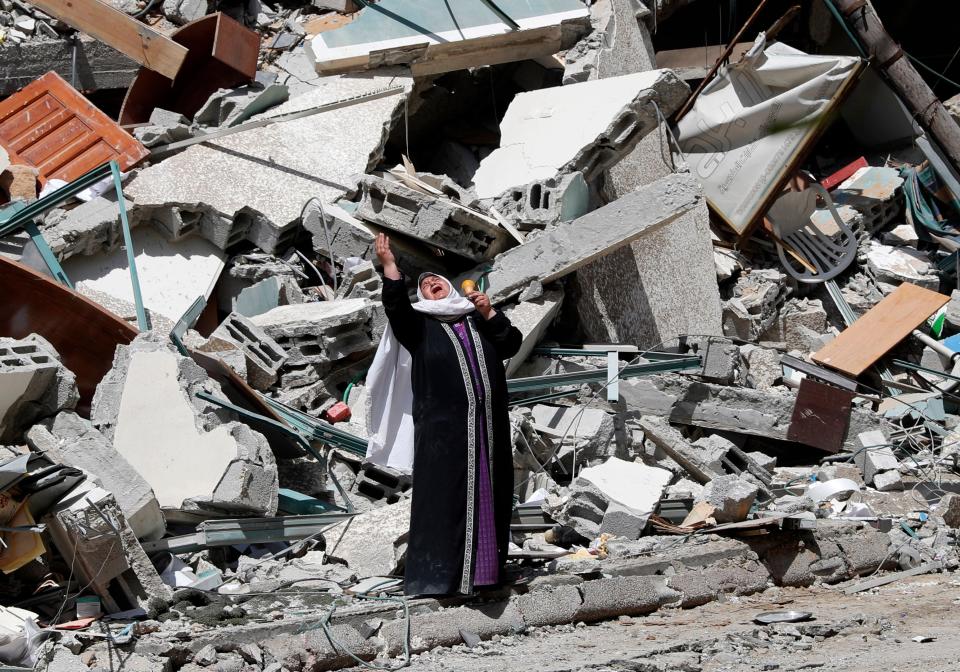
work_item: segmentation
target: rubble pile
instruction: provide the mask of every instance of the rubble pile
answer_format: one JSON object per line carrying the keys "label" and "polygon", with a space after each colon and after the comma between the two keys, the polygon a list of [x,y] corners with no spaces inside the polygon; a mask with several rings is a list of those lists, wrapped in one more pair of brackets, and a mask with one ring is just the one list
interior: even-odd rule
{"label": "rubble pile", "polygon": [[[402,666],[416,653],[564,624],[630,617],[783,587],[841,584],[851,594],[912,574],[957,570],[960,527],[960,300],[957,241],[960,191],[949,132],[913,122],[906,93],[878,78],[865,58],[823,55],[812,20],[779,35],[768,30],[708,74],[699,43],[654,51],[656,26],[687,3],[620,0],[475,3],[457,0],[442,18],[404,0],[283,2],[118,1],[85,14],[12,0],[0,8],[0,52],[74,40],[86,50],[79,74],[53,57],[38,74],[4,76],[0,104],[0,275],[6,280],[0,328],[0,664],[56,670],[118,669],[285,671],[347,668],[362,660]],[[506,365],[515,487],[507,581],[489,590],[437,599],[400,596],[415,476],[368,460],[368,369],[387,324],[375,238],[386,232],[406,279],[428,271],[475,283],[523,334],[521,349]],[[869,126],[866,99],[910,128],[908,137]],[[154,63],[118,37],[132,26],[154,45]],[[127,64],[129,77],[111,74],[102,48]],[[114,32],[89,17],[109,10]]]}

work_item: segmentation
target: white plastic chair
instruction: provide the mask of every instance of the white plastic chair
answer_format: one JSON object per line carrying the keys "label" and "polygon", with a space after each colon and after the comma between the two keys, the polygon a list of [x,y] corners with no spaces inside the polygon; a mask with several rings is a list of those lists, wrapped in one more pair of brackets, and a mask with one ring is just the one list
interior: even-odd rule
{"label": "white plastic chair", "polygon": [[[827,191],[820,184],[812,183],[800,191],[785,191],[768,210],[766,217],[772,225],[779,258],[787,273],[799,281],[806,283],[818,283],[828,281],[845,271],[856,258],[857,242],[855,234],[843,221]],[[820,230],[811,219],[817,208],[817,195],[821,198],[827,207],[839,231],[832,235]],[[816,272],[792,256],[785,246],[804,259]]]}

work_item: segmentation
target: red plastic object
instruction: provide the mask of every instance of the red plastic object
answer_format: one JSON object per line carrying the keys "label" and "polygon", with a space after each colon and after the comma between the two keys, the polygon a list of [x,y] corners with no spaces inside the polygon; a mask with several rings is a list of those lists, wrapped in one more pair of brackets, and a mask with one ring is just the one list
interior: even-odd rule
{"label": "red plastic object", "polygon": [[820,183],[827,191],[831,190],[854,174],[858,169],[869,166],[864,156],[861,157],[824,179]]}
{"label": "red plastic object", "polygon": [[351,410],[347,404],[341,401],[339,401],[328,409],[325,414],[329,422],[334,423],[350,420],[352,414]]}

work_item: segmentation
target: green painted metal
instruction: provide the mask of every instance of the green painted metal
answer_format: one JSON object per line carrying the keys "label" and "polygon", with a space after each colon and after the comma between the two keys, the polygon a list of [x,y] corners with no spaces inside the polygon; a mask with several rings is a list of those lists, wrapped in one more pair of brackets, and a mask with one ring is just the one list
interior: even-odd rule
{"label": "green painted metal", "polygon": [[343,509],[329,502],[317,499],[291,489],[285,488],[279,488],[279,495],[278,510],[289,514],[300,515],[308,515],[324,513],[332,511],[342,511]]}
{"label": "green painted metal", "polygon": [[336,428],[332,425],[268,397],[261,395],[262,399],[288,423],[304,435],[314,440],[329,444],[361,456],[366,456],[368,440]]}
{"label": "green painted metal", "polygon": [[83,175],[72,182],[31,203],[0,225],[0,238],[20,229],[26,222],[31,221],[68,200],[77,194],[110,176],[112,172],[109,163],[105,163]]}
{"label": "green painted metal", "polygon": [[956,376],[952,374],[933,369],[899,359],[893,359],[892,364],[899,367],[926,373],[954,381],[960,382],[960,377]]}
{"label": "green painted metal", "polygon": [[[15,201],[0,208],[0,237],[13,233],[17,228],[21,228],[27,232],[52,276],[58,281],[72,289],[72,284],[44,238],[32,219],[23,220],[18,215],[29,206],[21,201]],[[15,219],[21,223],[8,226],[8,222]]]}
{"label": "green painted metal", "polygon": [[118,200],[122,231],[125,244],[138,324],[140,331],[145,332],[151,328],[145,312],[136,265],[134,248],[122,190],[121,176],[118,163],[111,160],[109,164]]}
{"label": "green painted metal", "polygon": [[[609,381],[610,377],[606,368],[549,375],[511,379],[507,381],[508,392],[513,393],[588,383],[604,383]],[[700,356],[685,356],[680,358],[629,365],[622,368],[618,377],[622,379],[643,376],[658,373],[702,368],[702,361]]]}
{"label": "green painted metal", "polygon": [[181,317],[174,326],[169,335],[170,339],[174,344],[183,356],[190,357],[189,352],[183,343],[183,339],[188,329],[195,324],[197,320],[202,313],[206,306],[206,300],[204,296],[199,296]]}
{"label": "green painted metal", "polygon": [[[227,400],[216,397],[206,392],[201,391],[195,394],[199,398],[205,400],[232,411],[242,418],[251,419],[268,425],[289,436],[320,463],[325,463],[324,459],[300,431],[270,417],[258,414],[234,404]],[[341,485],[333,472],[328,469],[328,474],[346,505],[348,512],[353,512],[354,508],[349,496]]]}

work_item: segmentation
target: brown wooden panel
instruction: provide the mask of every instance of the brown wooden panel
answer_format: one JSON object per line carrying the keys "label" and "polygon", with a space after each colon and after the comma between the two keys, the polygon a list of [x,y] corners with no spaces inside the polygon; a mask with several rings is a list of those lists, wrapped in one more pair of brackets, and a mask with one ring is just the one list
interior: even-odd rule
{"label": "brown wooden panel", "polygon": [[815,381],[809,378],[804,378],[801,383],[787,436],[788,440],[797,442],[833,453],[839,452],[843,446],[848,429],[854,393]]}
{"label": "brown wooden panel", "polygon": [[813,356],[814,361],[856,377],[861,374],[934,313],[949,301],[949,297],[905,282]]}
{"label": "brown wooden panel", "polygon": [[259,52],[260,38],[259,34],[248,29],[230,17],[224,14],[219,14],[212,51],[213,58],[251,79],[256,75]]}
{"label": "brown wooden panel", "polygon": [[129,343],[138,333],[135,328],[74,291],[27,267],[0,256],[0,283],[3,287],[0,297],[0,335],[21,339],[32,333],[37,333],[50,342],[59,354],[65,366],[75,374],[81,397],[80,411],[87,414],[96,386],[111,367],[117,345]]}
{"label": "brown wooden panel", "polygon": [[36,80],[19,92],[0,102],[0,142],[10,155],[12,163],[23,163],[37,168],[40,172],[39,180],[43,183],[52,178],[73,181],[89,170],[108,160],[116,160],[122,170],[127,170],[148,155],[146,148],[85,98],[54,72],[50,72]]}
{"label": "brown wooden panel", "polygon": [[[238,70],[231,64],[255,64],[259,51],[259,35],[237,24],[226,32],[243,31],[244,37],[230,41],[232,48],[228,54],[226,42],[217,39],[222,26],[232,19],[216,12],[186,24],[171,34],[170,38],[188,48],[188,56],[179,74],[173,81],[146,68],[142,68],[127,91],[119,117],[120,124],[146,123],[155,107],[178,112],[190,118],[195,114],[214,92],[221,88],[231,88],[251,81],[256,70]],[[238,49],[243,49],[243,55],[236,53]]]}
{"label": "brown wooden panel", "polygon": [[[32,129],[45,120],[51,115],[58,112],[63,113],[62,108],[55,99],[43,93],[40,97],[33,100],[27,101],[16,109],[10,109],[8,113],[2,116],[3,120],[0,124],[0,137],[8,139],[14,150],[18,150],[21,143],[30,141],[28,135]],[[21,115],[16,113],[22,111]]]}

